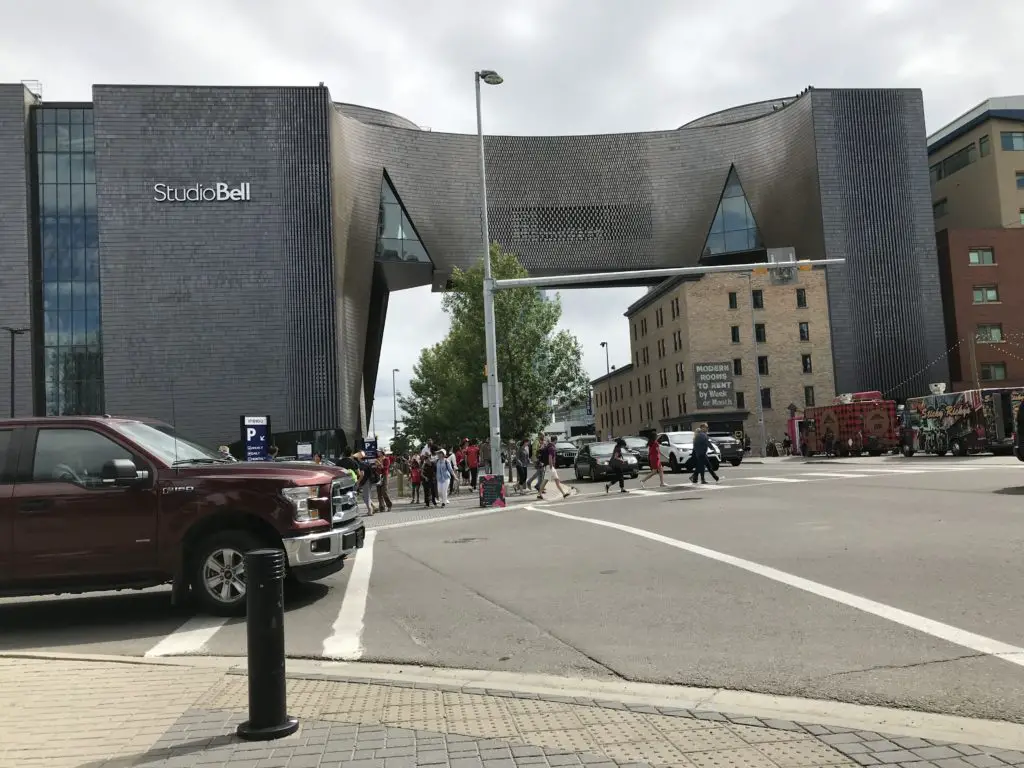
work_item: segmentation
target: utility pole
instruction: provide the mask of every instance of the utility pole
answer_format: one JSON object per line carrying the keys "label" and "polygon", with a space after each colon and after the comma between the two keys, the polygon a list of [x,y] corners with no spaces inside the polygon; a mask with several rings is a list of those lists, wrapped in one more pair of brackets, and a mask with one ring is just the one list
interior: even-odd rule
{"label": "utility pole", "polygon": [[26,327],[5,327],[1,329],[9,333],[10,353],[10,400],[9,415],[12,420],[15,416],[16,375],[15,373],[16,367],[16,360],[15,337],[26,333],[31,329]]}
{"label": "utility pole", "polygon": [[752,340],[757,392],[756,391],[758,417],[760,437],[760,455],[765,457],[767,441],[765,430],[762,391],[762,381],[759,367],[755,312],[753,298],[752,272],[747,272],[748,286],[748,299],[750,306]]}
{"label": "utility pole", "polygon": [[969,348],[974,389],[980,389],[980,377],[976,351],[976,346],[977,336],[976,332],[972,332],[969,338]]}
{"label": "utility pole", "polygon": [[394,421],[393,442],[397,438],[398,424],[397,397],[396,379],[395,374],[400,371],[395,367],[392,371],[393,383],[393,397]]}
{"label": "utility pole", "polygon": [[607,341],[601,341],[600,346],[604,348],[606,357],[606,375],[610,375],[609,347]]}

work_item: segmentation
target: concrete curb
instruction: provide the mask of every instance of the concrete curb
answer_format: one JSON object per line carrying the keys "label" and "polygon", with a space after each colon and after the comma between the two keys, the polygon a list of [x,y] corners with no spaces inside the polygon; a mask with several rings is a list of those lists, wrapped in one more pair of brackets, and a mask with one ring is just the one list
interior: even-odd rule
{"label": "concrete curb", "polygon": [[[540,675],[357,662],[340,662],[304,659],[288,659],[288,678],[314,679],[447,690],[486,695],[538,699],[620,709],[649,708],[696,712],[698,717],[716,714],[763,719],[770,728],[772,723],[813,724],[930,740],[1017,750],[1024,746],[1024,725],[1012,723],[864,705],[726,690],[618,681],[604,681]],[[159,666],[178,666],[220,669],[229,674],[241,675],[247,673],[243,658],[200,656],[150,658],[53,652],[0,652],[0,658],[45,659],[59,661],[98,662]]]}

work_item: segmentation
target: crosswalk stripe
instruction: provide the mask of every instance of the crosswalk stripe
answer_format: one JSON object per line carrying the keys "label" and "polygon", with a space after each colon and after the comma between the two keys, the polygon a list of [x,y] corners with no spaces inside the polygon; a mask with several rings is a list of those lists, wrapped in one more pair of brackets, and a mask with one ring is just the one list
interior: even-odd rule
{"label": "crosswalk stripe", "polygon": [[801,476],[815,478],[854,478],[863,477],[864,475],[846,473],[824,472],[812,472],[810,473],[802,473]]}
{"label": "crosswalk stripe", "polygon": [[867,475],[872,474],[918,474],[945,470],[935,469],[874,469],[860,468],[852,469],[849,471],[860,473]]}
{"label": "crosswalk stripe", "polygon": [[807,480],[792,478],[775,477],[765,476],[750,476],[741,479],[749,480],[753,480],[767,482],[792,483],[798,483],[807,482]]}

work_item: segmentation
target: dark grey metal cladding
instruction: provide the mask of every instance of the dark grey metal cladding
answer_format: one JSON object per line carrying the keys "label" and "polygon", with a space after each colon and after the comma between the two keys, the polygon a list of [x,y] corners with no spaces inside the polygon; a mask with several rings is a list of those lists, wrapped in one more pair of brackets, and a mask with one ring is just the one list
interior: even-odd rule
{"label": "dark grey metal cladding", "polygon": [[936,245],[932,224],[922,97],[920,90],[840,90],[814,92],[815,138],[821,181],[821,212],[828,256],[848,259],[846,266],[829,270],[829,292],[837,389],[846,392],[870,387],[901,398],[927,391],[927,383],[948,380]]}
{"label": "dark grey metal cladding", "polygon": [[[330,99],[323,88],[211,88],[98,86],[94,89],[106,405],[111,413],[176,419],[179,429],[200,439],[224,442],[236,439],[239,412],[271,415],[276,431],[338,427],[337,364],[333,282],[331,276],[329,163],[327,145]],[[153,184],[185,185],[220,182],[251,184],[251,200],[243,202],[175,203],[154,201]]]}
{"label": "dark grey metal cladding", "polygon": [[[0,85],[0,326],[29,327],[32,320],[32,252],[30,148],[28,119],[29,107],[35,99],[23,85]],[[28,334],[15,338],[15,413],[19,416],[31,415],[33,411],[32,343]],[[0,412],[5,417],[9,414],[10,392],[9,350],[10,336],[5,332],[0,332]],[[42,333],[37,327],[33,333]]]}

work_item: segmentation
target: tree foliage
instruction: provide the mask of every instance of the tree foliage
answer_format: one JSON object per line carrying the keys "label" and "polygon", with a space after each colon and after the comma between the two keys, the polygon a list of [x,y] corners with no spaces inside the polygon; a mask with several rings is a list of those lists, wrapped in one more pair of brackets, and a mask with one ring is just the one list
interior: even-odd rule
{"label": "tree foliage", "polygon": [[[578,405],[587,398],[589,383],[582,365],[582,352],[577,338],[567,330],[555,331],[562,312],[559,298],[545,299],[536,288],[502,290],[495,294],[498,377],[503,386],[502,431],[504,439],[513,439],[533,434],[547,423],[551,401],[566,405]],[[440,343],[422,350],[410,384],[411,395],[400,398],[406,417],[406,434],[424,439],[436,438],[449,445],[464,437],[485,437],[488,432],[488,417],[482,401],[486,357],[483,300],[483,262],[470,269],[453,273],[451,290],[445,293],[441,306],[451,319],[450,332]],[[496,279],[527,277],[526,271],[515,256],[491,245],[492,276]]]}

